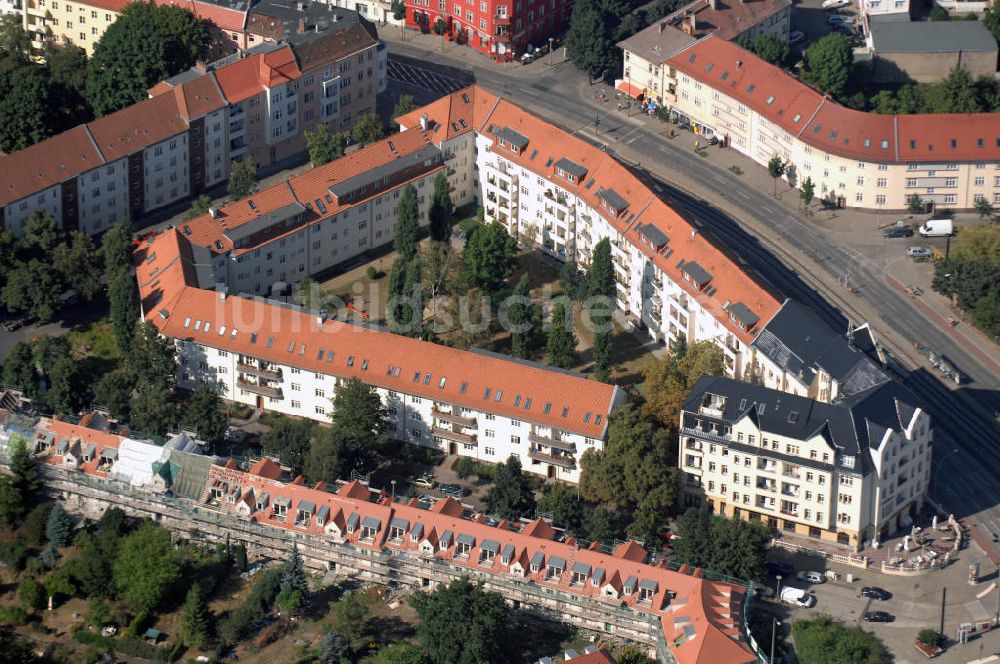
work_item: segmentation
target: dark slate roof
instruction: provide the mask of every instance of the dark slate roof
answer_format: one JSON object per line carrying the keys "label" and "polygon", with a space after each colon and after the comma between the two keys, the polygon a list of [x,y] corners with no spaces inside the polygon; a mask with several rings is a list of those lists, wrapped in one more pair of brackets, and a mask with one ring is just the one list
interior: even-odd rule
{"label": "dark slate roof", "polygon": [[316,515],[317,522],[324,523],[328,518],[330,509],[325,505],[320,507]]}
{"label": "dark slate roof", "polygon": [[687,261],[680,267],[694,282],[699,288],[710,282],[712,279],[712,275],[696,261]]}
{"label": "dark slate roof", "polygon": [[760,321],[759,317],[750,310],[746,305],[741,302],[736,302],[729,306],[729,312],[736,318],[739,323],[745,327],[751,327]]}
{"label": "dark slate roof", "polygon": [[639,587],[643,589],[649,590],[653,592],[658,592],[658,583],[654,580],[644,579],[639,583]]}
{"label": "dark slate roof", "polygon": [[371,528],[377,530],[381,529],[381,521],[375,517],[367,516],[362,521],[362,526],[367,528]]}
{"label": "dark slate roof", "polygon": [[417,522],[413,527],[411,531],[411,537],[416,540],[419,540],[423,534],[424,526],[422,522]]}
{"label": "dark slate roof", "polygon": [[511,544],[506,544],[501,553],[502,557],[509,560],[513,557],[515,551],[515,547]]}
{"label": "dark slate roof", "polygon": [[567,158],[563,157],[556,161],[554,165],[555,167],[572,175],[578,180],[581,180],[587,174],[587,168]]}
{"label": "dark slate roof", "polygon": [[919,54],[976,52],[997,53],[997,42],[980,21],[871,21],[870,25],[873,42],[876,53],[915,53]]}
{"label": "dark slate roof", "polygon": [[373,185],[431,159],[439,157],[441,153],[439,149],[433,145],[427,145],[414,152],[405,154],[391,161],[367,170],[355,176],[347,178],[330,186],[329,190],[331,194],[340,198],[365,187]]}
{"label": "dark slate roof", "polygon": [[457,539],[457,543],[470,546],[475,546],[475,537],[470,535],[464,534],[459,534]]}
{"label": "dark slate roof", "polygon": [[603,582],[605,574],[605,570],[601,567],[596,567],[591,577],[599,583]]}
{"label": "dark slate roof", "polygon": [[628,577],[623,587],[624,590],[629,591],[633,590],[637,586],[638,580],[636,576],[633,575]]}
{"label": "dark slate roof", "polygon": [[496,132],[496,136],[504,141],[513,145],[519,149],[517,150],[523,150],[527,145],[529,141],[528,137],[525,136],[514,130],[507,127],[501,127]]}
{"label": "dark slate roof", "polygon": [[661,247],[669,242],[669,237],[653,224],[639,224],[637,228],[638,232],[650,242],[653,246],[658,248]]}
{"label": "dark slate roof", "polygon": [[530,563],[531,566],[540,567],[544,562],[545,557],[543,552],[539,551],[532,556]]}
{"label": "dark slate roof", "polygon": [[312,502],[303,500],[298,503],[298,510],[307,512],[312,513],[315,511],[315,504]]}
{"label": "dark slate roof", "polygon": [[409,525],[409,521],[405,519],[398,517],[394,517],[390,523],[390,528],[396,528],[404,530],[407,530]]}
{"label": "dark slate roof", "polygon": [[549,556],[548,566],[555,569],[565,569],[566,565],[566,560],[558,556]]}
{"label": "dark slate roof", "polygon": [[613,189],[609,188],[605,189],[598,190],[598,197],[605,201],[610,207],[619,212],[626,209],[629,206],[627,200],[625,199]]}
{"label": "dark slate roof", "polygon": [[348,529],[356,529],[360,519],[360,515],[356,512],[352,512],[348,518],[346,525]]}
{"label": "dark slate roof", "polygon": [[439,544],[441,548],[445,548],[449,547],[452,541],[453,535],[451,530],[445,530],[440,539]]}
{"label": "dark slate roof", "polygon": [[572,572],[585,575],[589,573],[591,568],[588,564],[581,562],[575,562],[571,569]]}
{"label": "dark slate roof", "polygon": [[116,460],[118,457],[118,450],[115,448],[107,448],[102,451],[100,457],[108,460]]}
{"label": "dark slate roof", "polygon": [[483,551],[486,551],[495,554],[499,551],[500,545],[499,541],[493,540],[484,540],[479,548]]}
{"label": "dark slate roof", "polygon": [[877,352],[868,328],[860,328],[853,336],[858,345],[850,343],[846,335],[837,333],[805,306],[788,299],[776,315],[771,319],[751,345],[784,370],[799,377],[804,384],[811,384],[819,368],[828,373],[841,384],[841,394],[846,397],[889,381],[889,377],[869,355]]}

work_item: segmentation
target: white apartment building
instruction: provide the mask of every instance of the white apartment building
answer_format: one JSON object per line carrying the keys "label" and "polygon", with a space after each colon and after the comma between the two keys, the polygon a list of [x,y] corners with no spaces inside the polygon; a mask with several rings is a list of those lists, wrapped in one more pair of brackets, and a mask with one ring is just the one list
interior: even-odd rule
{"label": "white apartment building", "polygon": [[604,152],[475,86],[398,119],[403,127],[427,126],[431,139],[441,147],[465,135],[474,137],[478,199],[485,209],[485,220],[504,224],[511,234],[560,261],[570,258],[587,267],[594,247],[603,238],[610,239],[618,289],[617,305],[634,325],[644,328],[653,339],[668,342],[682,334],[690,341],[710,339],[724,350],[729,371],[741,376],[750,361],[749,345],[782,302],[746,276],[737,265],[623,167]]}
{"label": "white apartment building", "polygon": [[118,159],[81,174],[77,178],[76,189],[79,199],[78,212],[80,232],[91,235],[102,232],[127,216],[129,207],[128,166],[128,159]]}
{"label": "white apartment building", "polygon": [[721,377],[705,377],[695,386],[682,409],[679,458],[687,504],[706,504],[719,515],[765,522],[771,529],[837,544],[858,551],[872,543],[885,540],[898,529],[908,527],[925,499],[931,475],[931,429],[928,414],[913,405],[911,395],[891,381],[831,404]]}
{"label": "white apartment building", "polygon": [[1000,204],[1000,119],[996,114],[962,115],[881,115],[852,110],[837,104],[790,75],[735,45],[711,35],[694,42],[664,37],[661,52],[668,55],[652,57],[649,48],[639,52],[625,50],[625,77],[619,86],[635,96],[640,94],[670,109],[679,122],[702,135],[714,137],[765,166],[775,154],[790,164],[785,178],[795,187],[808,176],[815,185],[816,197],[840,206],[883,211],[904,211],[912,195],[940,209],[971,210],[978,198]]}

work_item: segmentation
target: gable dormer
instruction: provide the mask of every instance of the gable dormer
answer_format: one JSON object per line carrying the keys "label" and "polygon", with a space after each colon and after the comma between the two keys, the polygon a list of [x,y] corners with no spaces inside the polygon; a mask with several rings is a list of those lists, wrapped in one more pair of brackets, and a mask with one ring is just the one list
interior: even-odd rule
{"label": "gable dormer", "polygon": [[603,208],[607,210],[615,217],[619,217],[628,208],[628,204],[627,200],[612,188],[600,188],[597,192],[597,196],[600,201]]}
{"label": "gable dormer", "polygon": [[713,277],[711,273],[695,261],[684,261],[683,258],[678,266],[681,270],[683,274],[683,278],[689,283],[694,285],[699,291],[708,291],[710,283]]}
{"label": "gable dormer", "polygon": [[554,163],[555,174],[559,177],[573,184],[578,184],[583,180],[587,173],[587,168],[567,158],[563,157]]}
{"label": "gable dormer", "polygon": [[529,138],[514,130],[507,127],[500,127],[495,132],[500,147],[515,154],[522,154],[526,148],[529,142]]}

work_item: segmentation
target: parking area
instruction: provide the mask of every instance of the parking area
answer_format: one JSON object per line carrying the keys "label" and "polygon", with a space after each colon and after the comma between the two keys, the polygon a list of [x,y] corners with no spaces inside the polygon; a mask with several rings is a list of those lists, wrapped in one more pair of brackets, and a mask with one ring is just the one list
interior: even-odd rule
{"label": "parking area", "polygon": [[[863,39],[860,32],[860,19],[858,15],[856,3],[852,3],[842,7],[830,9],[823,9],[824,0],[805,0],[794,5],[792,11],[791,30],[804,32],[805,38],[793,45],[793,52],[800,55],[807,47],[823,36],[837,30],[848,36],[852,46],[856,48],[863,45]],[[835,15],[845,17],[841,20],[844,26],[834,26],[830,24],[830,17]]]}

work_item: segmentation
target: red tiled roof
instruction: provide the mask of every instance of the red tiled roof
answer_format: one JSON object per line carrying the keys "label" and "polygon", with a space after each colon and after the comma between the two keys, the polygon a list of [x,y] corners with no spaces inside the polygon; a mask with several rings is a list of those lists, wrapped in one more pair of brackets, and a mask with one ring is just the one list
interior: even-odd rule
{"label": "red tiled roof", "polygon": [[79,4],[90,7],[94,7],[118,13],[122,12],[128,4],[130,4],[137,0],[80,0]]}
{"label": "red tiled roof", "polygon": [[152,98],[167,93],[172,93],[175,97],[180,117],[188,122],[224,107],[226,103],[221,94],[220,88],[216,83],[213,72],[207,72],[203,67],[196,67],[203,74],[176,86],[166,81],[160,82],[148,91]]}
{"label": "red tiled roof", "polygon": [[729,95],[812,147],[852,159],[880,163],[991,161],[1000,160],[1000,113],[882,115],[849,109],[824,96],[789,74],[734,44],[714,36],[708,36],[673,55],[667,62],[678,70]]}
{"label": "red tiled roof", "polygon": [[96,147],[85,125],[81,125],[14,153],[0,156],[0,205],[5,205],[59,183],[104,163],[104,159]]}
{"label": "red tiled roof", "polygon": [[89,444],[93,443],[95,447],[94,457],[88,462],[81,462],[79,469],[84,473],[97,476],[105,476],[105,472],[96,470],[100,464],[101,453],[109,449],[118,450],[123,437],[115,434],[96,430],[55,419],[43,418],[36,427],[36,432],[46,431],[54,435],[52,445],[42,462],[60,466],[63,462],[63,456],[56,453],[55,448],[60,439],[65,438],[71,442],[78,441],[80,445],[79,454],[83,454]]}
{"label": "red tiled roof", "polygon": [[198,0],[155,0],[158,6],[163,6],[167,5],[180,7],[189,11],[199,18],[209,21],[223,29],[232,32],[242,32],[245,19],[245,12],[225,7],[209,2],[202,2]]}
{"label": "red tiled roof", "polygon": [[597,650],[597,651],[569,659],[565,660],[567,662],[571,662],[574,664],[616,664],[616,662],[605,650]]}
{"label": "red tiled roof", "polygon": [[[696,37],[711,33],[722,39],[731,40],[776,14],[791,6],[791,0],[696,0],[667,16],[665,20]],[[695,16],[696,26],[692,31],[690,25],[691,16]]]}
{"label": "red tiled roof", "polygon": [[301,74],[295,62],[291,48],[286,46],[266,54],[258,53],[239,60],[215,71],[215,76],[227,100],[231,103],[237,103],[260,93],[266,88],[299,78]]}
{"label": "red tiled roof", "polygon": [[[269,508],[257,512],[256,501],[245,501],[243,517],[261,524],[300,533],[326,536],[326,529],[315,521],[319,511],[326,507],[328,524],[336,524],[342,538],[356,547],[380,550],[385,548],[415,553],[425,541],[433,544],[433,556],[453,564],[499,575],[513,575],[543,587],[551,587],[615,606],[625,605],[634,611],[659,617],[667,645],[679,664],[746,664],[756,660],[739,633],[742,587],[669,570],[594,549],[582,549],[566,541],[555,541],[552,530],[533,527],[538,520],[521,529],[506,522],[491,527],[480,519],[472,520],[457,512],[418,508],[416,501],[394,503],[371,492],[355,481],[333,493],[279,482],[235,470],[213,466],[209,468],[208,485],[226,483],[257,496],[268,492],[272,506],[277,497],[291,501],[285,518],[275,518]],[[631,579],[634,584],[656,585],[650,602],[640,602],[638,586],[632,594],[605,598],[603,588],[608,584],[620,592],[622,579]],[[368,519],[378,520],[378,532],[373,540],[362,540],[361,526],[347,534],[345,524],[353,516],[359,525]],[[474,538],[468,557],[455,556],[458,535]],[[571,586],[573,566],[579,564],[589,567],[587,582]],[[480,564],[481,546],[488,541],[497,548],[492,562]],[[562,559],[563,572],[547,579],[547,567],[554,557]],[[545,557],[538,572],[532,572],[527,563],[539,552]],[[299,505],[305,502],[313,515],[306,520],[298,519]],[[443,551],[438,544],[446,531],[451,532],[451,544]],[[393,522],[404,531],[401,539],[389,539]],[[513,547],[512,560],[505,565],[500,556],[508,546]],[[600,567],[605,578],[595,587],[590,577]],[[423,530],[415,541],[411,534],[418,523]],[[223,504],[217,508],[228,512],[236,508]],[[521,573],[512,568],[518,563],[525,568]]]}

